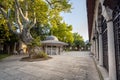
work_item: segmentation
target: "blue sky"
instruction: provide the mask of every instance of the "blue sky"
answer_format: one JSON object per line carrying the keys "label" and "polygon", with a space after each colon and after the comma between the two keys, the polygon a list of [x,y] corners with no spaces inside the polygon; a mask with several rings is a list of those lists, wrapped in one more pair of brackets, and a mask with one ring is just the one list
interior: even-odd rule
{"label": "blue sky", "polygon": [[72,6],[73,10],[72,8],[71,13],[64,13],[60,14],[63,16],[63,21],[64,21],[68,24],[73,26],[73,32],[78,32],[82,37],[83,35],[84,41],[88,40],[88,27],[87,20],[86,5],[86,0],[70,0],[70,3],[72,3]]}

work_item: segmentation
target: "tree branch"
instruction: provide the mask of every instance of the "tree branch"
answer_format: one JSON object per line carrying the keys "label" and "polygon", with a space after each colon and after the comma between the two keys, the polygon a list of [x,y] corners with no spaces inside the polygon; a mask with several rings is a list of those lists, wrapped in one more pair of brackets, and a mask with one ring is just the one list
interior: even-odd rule
{"label": "tree branch", "polygon": [[32,27],[34,27],[36,23],[36,16],[33,21]]}
{"label": "tree branch", "polygon": [[52,3],[49,1],[47,0],[45,1],[49,4],[52,9],[53,9]]}
{"label": "tree branch", "polygon": [[0,11],[4,17],[5,18],[7,18],[7,14],[3,8],[1,7],[0,6]]}
{"label": "tree branch", "polygon": [[20,32],[22,32],[23,26],[20,20],[19,16],[19,12],[16,5],[15,6],[15,18],[20,30]]}
{"label": "tree branch", "polygon": [[25,0],[25,9],[26,7],[25,12],[25,16],[27,19],[28,15],[28,4],[27,0]]}
{"label": "tree branch", "polygon": [[24,22],[25,21],[27,20],[24,15],[22,10],[21,10],[20,6],[18,2],[18,0],[15,0],[15,5],[16,5],[19,12]]}
{"label": "tree branch", "polygon": [[60,0],[56,1],[55,1],[50,4],[60,3],[62,1]]}
{"label": "tree branch", "polygon": [[7,20],[7,24],[10,31],[16,34],[19,34],[17,32],[12,29],[12,27],[11,23],[9,19],[10,13],[9,15],[10,8],[8,11],[8,15],[6,12],[2,7],[0,7],[0,11],[5,19]]}
{"label": "tree branch", "polygon": [[47,3],[51,5],[53,4],[63,2],[60,0],[56,0],[58,1],[51,2],[48,0],[46,0]]}
{"label": "tree branch", "polygon": [[35,13],[34,11],[34,18],[33,23],[29,29],[30,29],[35,26],[36,22],[36,18]]}

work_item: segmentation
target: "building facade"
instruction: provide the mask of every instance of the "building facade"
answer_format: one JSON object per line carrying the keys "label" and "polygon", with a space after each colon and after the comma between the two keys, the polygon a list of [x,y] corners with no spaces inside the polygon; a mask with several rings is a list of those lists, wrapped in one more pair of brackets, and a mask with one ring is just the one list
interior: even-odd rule
{"label": "building facade", "polygon": [[[87,0],[87,9],[88,23],[89,39],[91,43],[91,51],[94,55],[94,57],[96,61],[97,62],[99,67],[104,68],[101,70],[103,70],[109,75],[105,76],[104,75],[106,74],[102,74],[104,78],[104,80],[120,80],[120,0]],[[100,72],[103,73],[103,71]]]}

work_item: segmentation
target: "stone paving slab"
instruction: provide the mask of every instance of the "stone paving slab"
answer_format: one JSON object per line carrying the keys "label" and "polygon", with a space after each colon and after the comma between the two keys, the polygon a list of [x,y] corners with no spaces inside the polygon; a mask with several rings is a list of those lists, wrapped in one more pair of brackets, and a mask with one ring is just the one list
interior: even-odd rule
{"label": "stone paving slab", "polygon": [[75,52],[69,52],[61,54],[63,55],[58,55],[52,56],[53,58],[49,60],[44,61],[28,62],[20,61],[20,59],[24,56],[11,56],[1,61],[0,62],[0,80],[99,80],[99,76],[95,67],[94,63],[92,59],[89,55],[89,52],[79,52],[73,51]]}

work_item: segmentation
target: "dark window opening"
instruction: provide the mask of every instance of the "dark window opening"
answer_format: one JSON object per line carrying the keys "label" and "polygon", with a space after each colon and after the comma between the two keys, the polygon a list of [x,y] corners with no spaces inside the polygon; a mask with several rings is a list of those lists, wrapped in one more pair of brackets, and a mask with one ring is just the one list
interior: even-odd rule
{"label": "dark window opening", "polygon": [[114,28],[113,26],[114,32],[114,37],[115,41],[114,39],[115,43],[114,41],[115,45],[115,50],[116,64],[116,68],[117,76],[117,80],[120,80],[120,6],[116,6],[114,10],[113,11],[113,24]]}
{"label": "dark window opening", "polygon": [[108,66],[108,42],[107,29],[107,24],[105,19],[102,15],[101,23],[102,21],[101,25],[102,33],[102,37],[103,51],[103,65],[107,71],[109,71]]}

